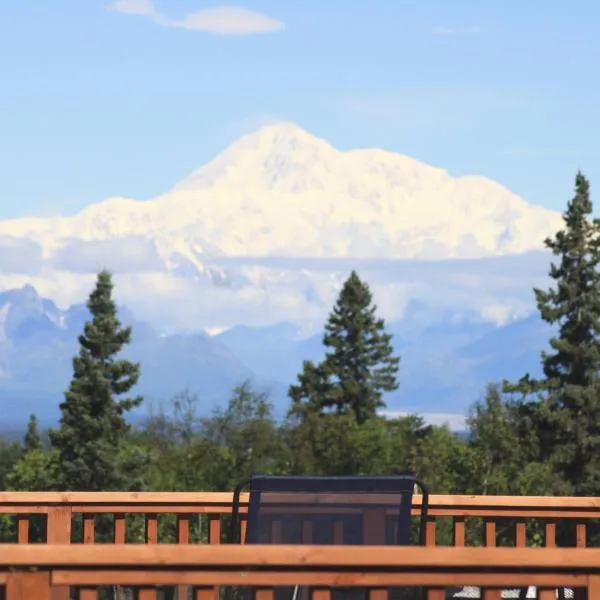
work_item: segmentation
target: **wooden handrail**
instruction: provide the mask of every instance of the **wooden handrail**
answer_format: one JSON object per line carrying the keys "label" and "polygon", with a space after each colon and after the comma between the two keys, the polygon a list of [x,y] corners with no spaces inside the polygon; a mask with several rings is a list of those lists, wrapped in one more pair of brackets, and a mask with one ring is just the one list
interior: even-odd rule
{"label": "wooden handrail", "polygon": [[[212,515],[216,517],[231,514],[232,494],[227,492],[143,492],[139,493],[105,492],[96,493],[88,492],[0,492],[0,514],[49,514],[53,521],[58,512],[64,519],[65,513],[90,515],[95,514],[116,514],[134,513],[150,515],[171,513],[181,516],[200,514]],[[528,519],[539,519],[552,520],[569,519],[584,523],[589,519],[600,518],[600,497],[565,497],[432,495],[429,504],[429,518],[447,517],[459,520],[469,517],[477,517],[485,519],[510,518],[523,522]],[[243,515],[247,511],[248,495],[242,494],[240,511]],[[418,495],[414,500],[414,514],[418,514],[421,499]]]}
{"label": "wooden handrail", "polygon": [[[134,492],[41,492],[19,491],[1,491],[0,496],[0,505],[13,504],[95,504],[99,503],[114,504],[135,504],[139,503],[160,504],[189,503],[232,504],[233,492],[158,492],[154,491]],[[573,508],[600,508],[600,497],[541,496],[462,495],[431,494],[430,505],[451,506],[469,506],[552,508],[559,508],[567,506]],[[248,493],[241,493],[242,502],[248,502]],[[415,494],[415,502],[420,504],[420,496]]]}
{"label": "wooden handrail", "polygon": [[73,546],[69,545],[0,545],[0,580],[7,585],[7,600],[50,600],[52,586],[63,585],[92,587],[111,584],[139,585],[148,588],[158,585],[193,585],[206,587],[219,585],[274,586],[280,585],[388,587],[393,586],[428,586],[436,592],[441,588],[471,584],[492,588],[535,585],[542,590],[541,600],[554,598],[554,587],[565,586],[587,588],[590,600],[600,597],[600,549],[454,548],[424,548],[325,546],[241,546],[213,547],[190,545],[158,545]]}
{"label": "wooden handrail", "polygon": [[[227,506],[232,504],[233,492],[0,492],[0,507],[10,506],[71,504],[84,506],[89,504],[96,505],[134,505],[145,504],[152,505],[201,504]],[[429,506],[439,508],[453,507],[458,508],[474,508],[478,509],[489,508],[557,510],[600,510],[600,497],[552,496],[483,496],[464,494],[432,494],[429,498]],[[249,495],[244,492],[241,496],[242,504],[247,504]],[[417,506],[421,503],[421,497],[415,494],[414,501]]]}
{"label": "wooden handrail", "polygon": [[470,569],[475,570],[523,570],[563,572],[570,571],[583,571],[600,574],[600,548],[566,548],[448,547],[349,546],[299,545],[222,545],[124,544],[108,545],[32,544],[24,545],[0,544],[0,566],[41,568],[62,566],[77,567],[128,566],[151,567],[157,569],[176,567],[193,567],[198,569],[229,568],[268,570],[274,568],[293,568],[303,570],[327,568],[404,569],[414,568],[436,570]]}

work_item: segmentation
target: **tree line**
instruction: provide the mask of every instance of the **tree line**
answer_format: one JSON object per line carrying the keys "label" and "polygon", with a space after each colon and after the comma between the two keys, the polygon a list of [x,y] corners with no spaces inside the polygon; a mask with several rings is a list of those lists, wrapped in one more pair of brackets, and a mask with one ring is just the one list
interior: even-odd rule
{"label": "tree line", "polygon": [[541,356],[542,376],[536,379],[526,374],[517,382],[491,382],[469,409],[466,435],[458,435],[445,426],[427,424],[421,416],[384,417],[385,394],[401,386],[402,362],[394,353],[383,319],[379,318],[368,284],[354,271],[346,280],[328,318],[323,339],[326,353],[321,363],[304,362],[296,383],[289,388],[289,409],[284,420],[276,420],[268,395],[246,382],[235,388],[225,405],[207,415],[200,398],[185,390],[166,405],[148,408],[148,417],[134,427],[127,415],[144,401],[133,394],[143,366],[120,358],[120,352],[131,340],[132,330],[119,321],[110,272],[101,271],[87,302],[90,318],[79,337],[79,353],[73,359],[73,377],[60,406],[61,416],[57,427],[42,433],[33,414],[22,442],[0,441],[0,488],[18,490],[73,490],[96,491],[123,490],[207,491],[230,490],[240,480],[255,472],[301,474],[394,474],[412,470],[437,493],[558,495],[600,495],[600,221],[594,218],[587,178],[577,173],[574,194],[564,211],[562,229],[544,243],[553,255],[549,270],[550,288],[533,290],[540,316],[555,332]]}

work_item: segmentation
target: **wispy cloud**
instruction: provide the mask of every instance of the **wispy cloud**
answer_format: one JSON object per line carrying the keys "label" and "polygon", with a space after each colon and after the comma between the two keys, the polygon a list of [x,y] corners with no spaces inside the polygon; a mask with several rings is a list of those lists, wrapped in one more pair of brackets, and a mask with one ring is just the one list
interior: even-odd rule
{"label": "wispy cloud", "polygon": [[272,17],[237,6],[216,6],[187,14],[179,19],[171,19],[157,10],[152,0],[117,0],[107,8],[117,12],[146,18],[161,26],[204,32],[215,35],[228,36],[237,36],[278,32],[285,29],[284,23]]}
{"label": "wispy cloud", "polygon": [[427,33],[438,36],[474,36],[481,35],[483,32],[482,28],[475,26],[463,28],[457,27],[453,27],[435,26],[437,27],[432,27],[427,30]]}

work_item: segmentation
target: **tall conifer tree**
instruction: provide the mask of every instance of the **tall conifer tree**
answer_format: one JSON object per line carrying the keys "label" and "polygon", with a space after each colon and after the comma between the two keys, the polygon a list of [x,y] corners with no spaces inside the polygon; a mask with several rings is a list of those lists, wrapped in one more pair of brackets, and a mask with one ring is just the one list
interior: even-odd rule
{"label": "tall conifer tree", "polygon": [[533,379],[528,374],[515,385],[505,385],[507,391],[523,393],[525,397],[535,394],[534,401],[523,407],[534,420],[540,440],[540,460],[551,462],[577,495],[600,495],[600,221],[592,217],[593,207],[590,198],[588,181],[580,171],[576,177],[574,195],[563,216],[564,228],[545,243],[557,259],[550,267],[549,275],[555,284],[548,290],[534,289],[536,300],[541,318],[556,330],[556,336],[549,340],[550,350],[542,353],[543,378]]}
{"label": "tall conifer tree", "polygon": [[298,384],[290,387],[289,393],[293,403],[292,412],[299,413],[306,410],[314,412],[333,412],[341,414],[353,413],[360,424],[375,416],[378,409],[385,407],[383,394],[398,389],[397,376],[400,358],[394,357],[390,334],[386,333],[384,321],[376,316],[376,306],[372,304],[372,295],[367,284],[353,271],[344,284],[326,325],[323,343],[328,350],[323,361],[317,365],[308,361],[304,363],[303,371],[298,378]]}
{"label": "tall conifer tree", "polygon": [[38,424],[37,418],[35,414],[31,414],[29,419],[26,433],[23,440],[25,452],[40,450],[42,446],[41,438],[39,433]]}
{"label": "tall conifer tree", "polygon": [[80,352],[73,360],[73,378],[60,407],[61,415],[59,428],[50,432],[51,446],[57,451],[59,466],[59,489],[88,491],[123,490],[139,487],[143,459],[125,450],[130,427],[125,418],[126,413],[143,402],[140,397],[120,399],[122,395],[126,394],[137,384],[140,374],[139,364],[116,357],[131,340],[131,328],[122,326],[118,318],[116,305],[112,297],[113,285],[111,274],[105,270],[98,274],[95,288],[90,295],[87,305],[92,319],[85,323],[83,334],[79,336]]}

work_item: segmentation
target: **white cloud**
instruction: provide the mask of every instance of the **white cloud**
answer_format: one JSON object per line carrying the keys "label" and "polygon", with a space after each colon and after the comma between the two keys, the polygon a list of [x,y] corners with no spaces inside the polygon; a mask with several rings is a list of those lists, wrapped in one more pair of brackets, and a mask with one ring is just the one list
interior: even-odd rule
{"label": "white cloud", "polygon": [[427,32],[433,35],[440,36],[474,36],[481,35],[484,31],[479,27],[474,26],[472,27],[460,28],[437,26],[438,27],[433,27],[427,30]]}
{"label": "white cloud", "polygon": [[130,237],[120,239],[87,241],[74,239],[69,241],[61,248],[56,251],[53,262],[55,268],[62,271],[69,271],[75,273],[97,273],[100,269],[105,268],[116,274],[129,273],[158,272],[164,271],[164,266],[159,255],[155,244],[152,240],[141,237]]}
{"label": "white cloud", "polygon": [[157,11],[151,0],[117,0],[107,8],[112,11],[145,17],[160,25],[173,28],[178,28],[225,36],[246,35],[276,32],[286,29],[284,23],[272,17],[237,6],[216,6],[184,15],[181,19],[172,19]]}
{"label": "white cloud", "polygon": [[14,274],[26,274],[33,275],[39,273],[41,268],[43,259],[42,254],[42,249],[39,244],[32,240],[27,238],[22,238],[5,235],[0,235],[0,271],[3,275]]}

